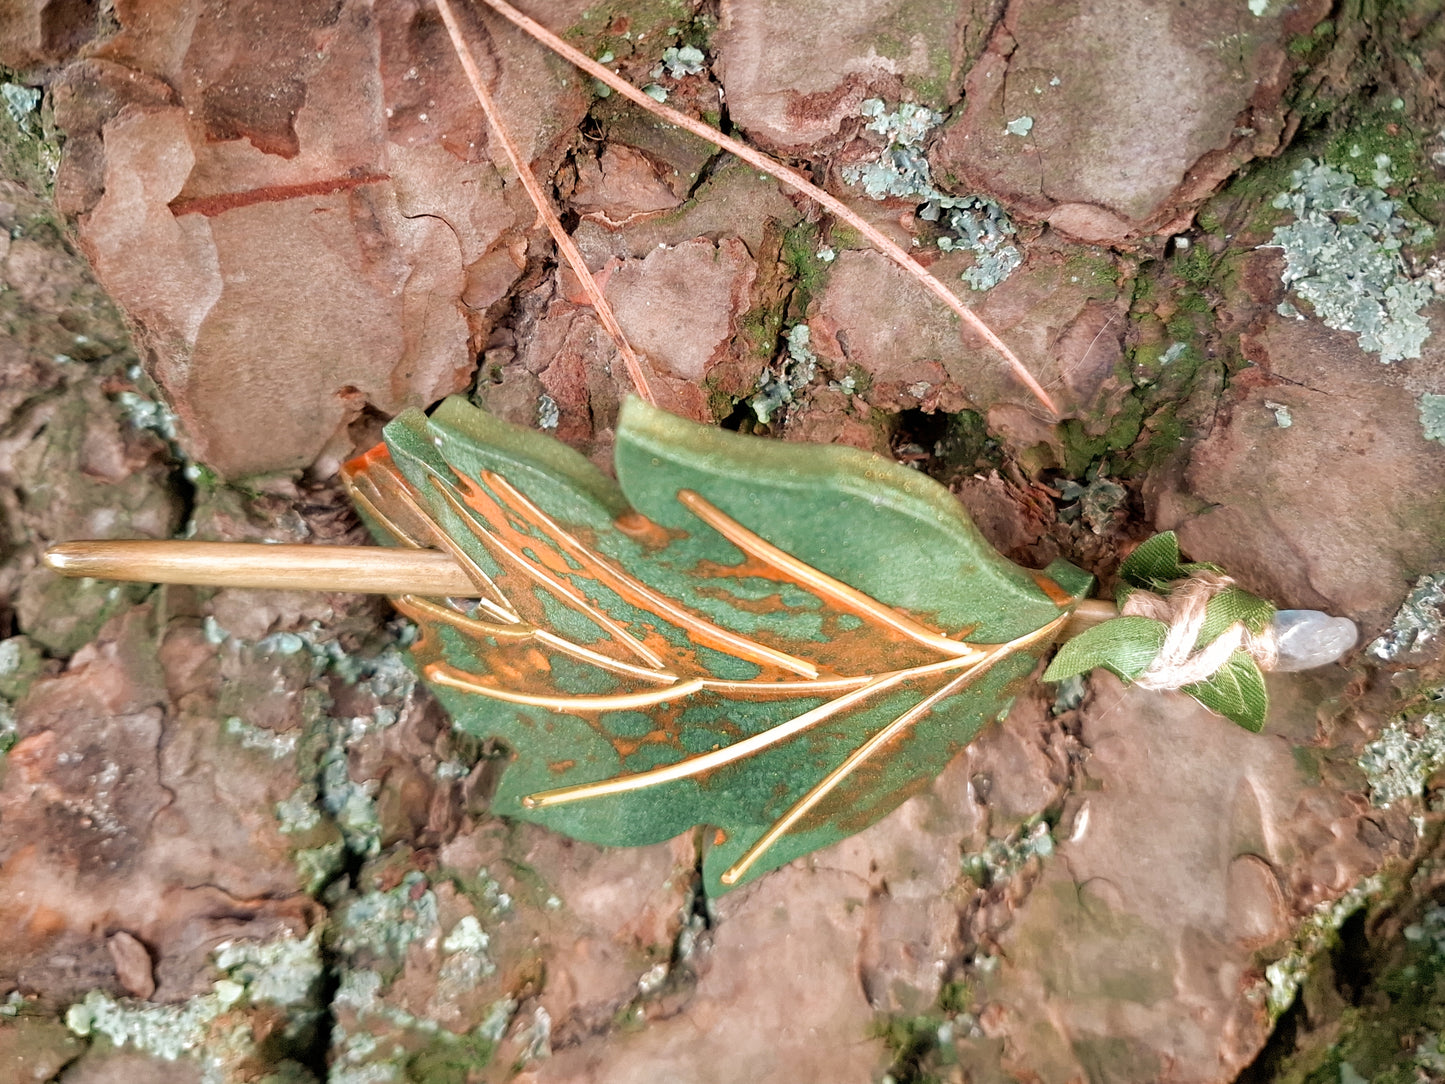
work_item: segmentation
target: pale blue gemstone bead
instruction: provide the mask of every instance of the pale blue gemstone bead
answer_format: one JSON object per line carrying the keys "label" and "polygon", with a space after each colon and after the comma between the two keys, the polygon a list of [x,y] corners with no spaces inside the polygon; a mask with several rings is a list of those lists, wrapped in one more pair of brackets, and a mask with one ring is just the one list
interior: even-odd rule
{"label": "pale blue gemstone bead", "polygon": [[1354,646],[1358,639],[1358,629],[1353,621],[1313,610],[1278,610],[1272,620],[1278,651],[1277,671],[1302,671],[1326,665],[1335,661]]}

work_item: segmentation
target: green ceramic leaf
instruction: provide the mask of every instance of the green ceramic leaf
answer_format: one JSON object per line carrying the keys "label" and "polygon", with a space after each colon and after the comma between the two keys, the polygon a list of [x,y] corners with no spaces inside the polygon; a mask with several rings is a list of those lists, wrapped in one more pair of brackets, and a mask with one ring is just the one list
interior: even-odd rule
{"label": "green ceramic leaf", "polygon": [[1235,652],[1222,669],[1205,682],[1184,686],[1181,690],[1192,696],[1207,708],[1231,720],[1247,730],[1257,733],[1262,730],[1268,713],[1268,696],[1263,675],[1255,661],[1248,653],[1241,650]]}
{"label": "green ceramic leaf", "polygon": [[1147,670],[1162,647],[1169,628],[1164,622],[1139,616],[1126,616],[1109,620],[1084,631],[1063,644],[1043,675],[1043,680],[1056,682],[1103,666],[1123,679],[1131,681]]}
{"label": "green ceramic leaf", "polygon": [[919,473],[853,449],[784,444],[696,426],[632,401],[623,410],[616,441],[617,483],[553,439],[508,425],[453,398],[428,418],[413,410],[388,425],[385,445],[350,466],[353,493],[377,532],[388,541],[449,549],[473,570],[481,599],[470,609],[446,600],[396,599],[421,628],[415,659],[460,728],[503,741],[512,753],[492,809],[604,845],[658,842],[699,825],[707,827],[704,873],[708,891],[718,892],[866,827],[919,790],[1009,702],[1091,580],[1061,561],[1042,574],[1019,569],[991,550],[948,492]]}

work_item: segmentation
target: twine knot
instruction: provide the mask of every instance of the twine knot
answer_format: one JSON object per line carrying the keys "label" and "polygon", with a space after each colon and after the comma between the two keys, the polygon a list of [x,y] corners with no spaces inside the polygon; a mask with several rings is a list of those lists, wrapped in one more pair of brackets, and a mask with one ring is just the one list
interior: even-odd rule
{"label": "twine knot", "polygon": [[1168,629],[1162,648],[1148,669],[1132,683],[1150,690],[1171,690],[1205,681],[1219,671],[1238,649],[1248,652],[1263,671],[1273,669],[1279,657],[1273,627],[1268,627],[1260,634],[1254,634],[1241,622],[1234,623],[1210,643],[1195,651],[1194,647],[1205,621],[1208,602],[1226,589],[1235,586],[1233,578],[1217,572],[1196,570],[1183,579],[1171,582],[1168,597],[1141,589],[1132,590],[1119,611],[1125,615],[1146,617],[1166,623]]}

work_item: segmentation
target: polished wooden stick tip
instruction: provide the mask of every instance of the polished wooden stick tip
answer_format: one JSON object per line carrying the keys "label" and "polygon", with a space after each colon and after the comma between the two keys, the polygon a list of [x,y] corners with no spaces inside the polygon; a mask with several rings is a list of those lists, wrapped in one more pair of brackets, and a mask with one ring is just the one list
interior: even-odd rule
{"label": "polished wooden stick tip", "polygon": [[135,541],[76,541],[53,545],[42,557],[46,566],[64,576],[201,586],[467,597],[479,593],[474,582],[449,554],[434,550],[375,547],[139,540]]}

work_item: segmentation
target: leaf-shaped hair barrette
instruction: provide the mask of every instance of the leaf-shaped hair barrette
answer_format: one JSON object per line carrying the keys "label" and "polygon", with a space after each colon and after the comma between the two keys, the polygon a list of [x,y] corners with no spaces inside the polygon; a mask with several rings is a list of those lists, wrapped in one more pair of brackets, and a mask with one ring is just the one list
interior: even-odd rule
{"label": "leaf-shaped hair barrette", "polygon": [[[1150,688],[1179,688],[1252,731],[1262,728],[1268,705],[1260,665],[1328,662],[1354,644],[1353,625],[1321,616],[1285,619],[1212,566],[1183,563],[1172,534],[1142,544],[1121,567],[1121,606],[1084,600],[1093,579],[1064,561],[1030,573],[993,552],[947,489],[910,469],[856,449],[785,444],[695,425],[635,399],[625,404],[616,437],[616,483],[571,449],[451,398],[429,417],[411,410],[387,425],[384,442],[344,469],[356,505],[385,548],[81,541],[51,548],[48,564],[66,574],[216,585],[384,592],[419,628],[413,659],[460,729],[504,742],[512,754],[491,808],[601,845],[655,843],[701,824],[712,830],[703,868],[707,889],[715,894],[870,825],[922,788],[1007,705],[1056,639],[1086,627],[1060,649],[1044,678],[1055,681],[1102,666]],[[598,291],[593,304],[616,338],[639,392],[650,398],[645,361],[630,351]],[[458,47],[483,106],[524,181],[531,177],[499,123],[470,57]],[[565,253],[570,244],[537,188],[533,195]],[[804,190],[812,187],[795,172],[768,167]],[[900,251],[903,262],[948,293]],[[577,255],[578,277],[593,283]]]}

